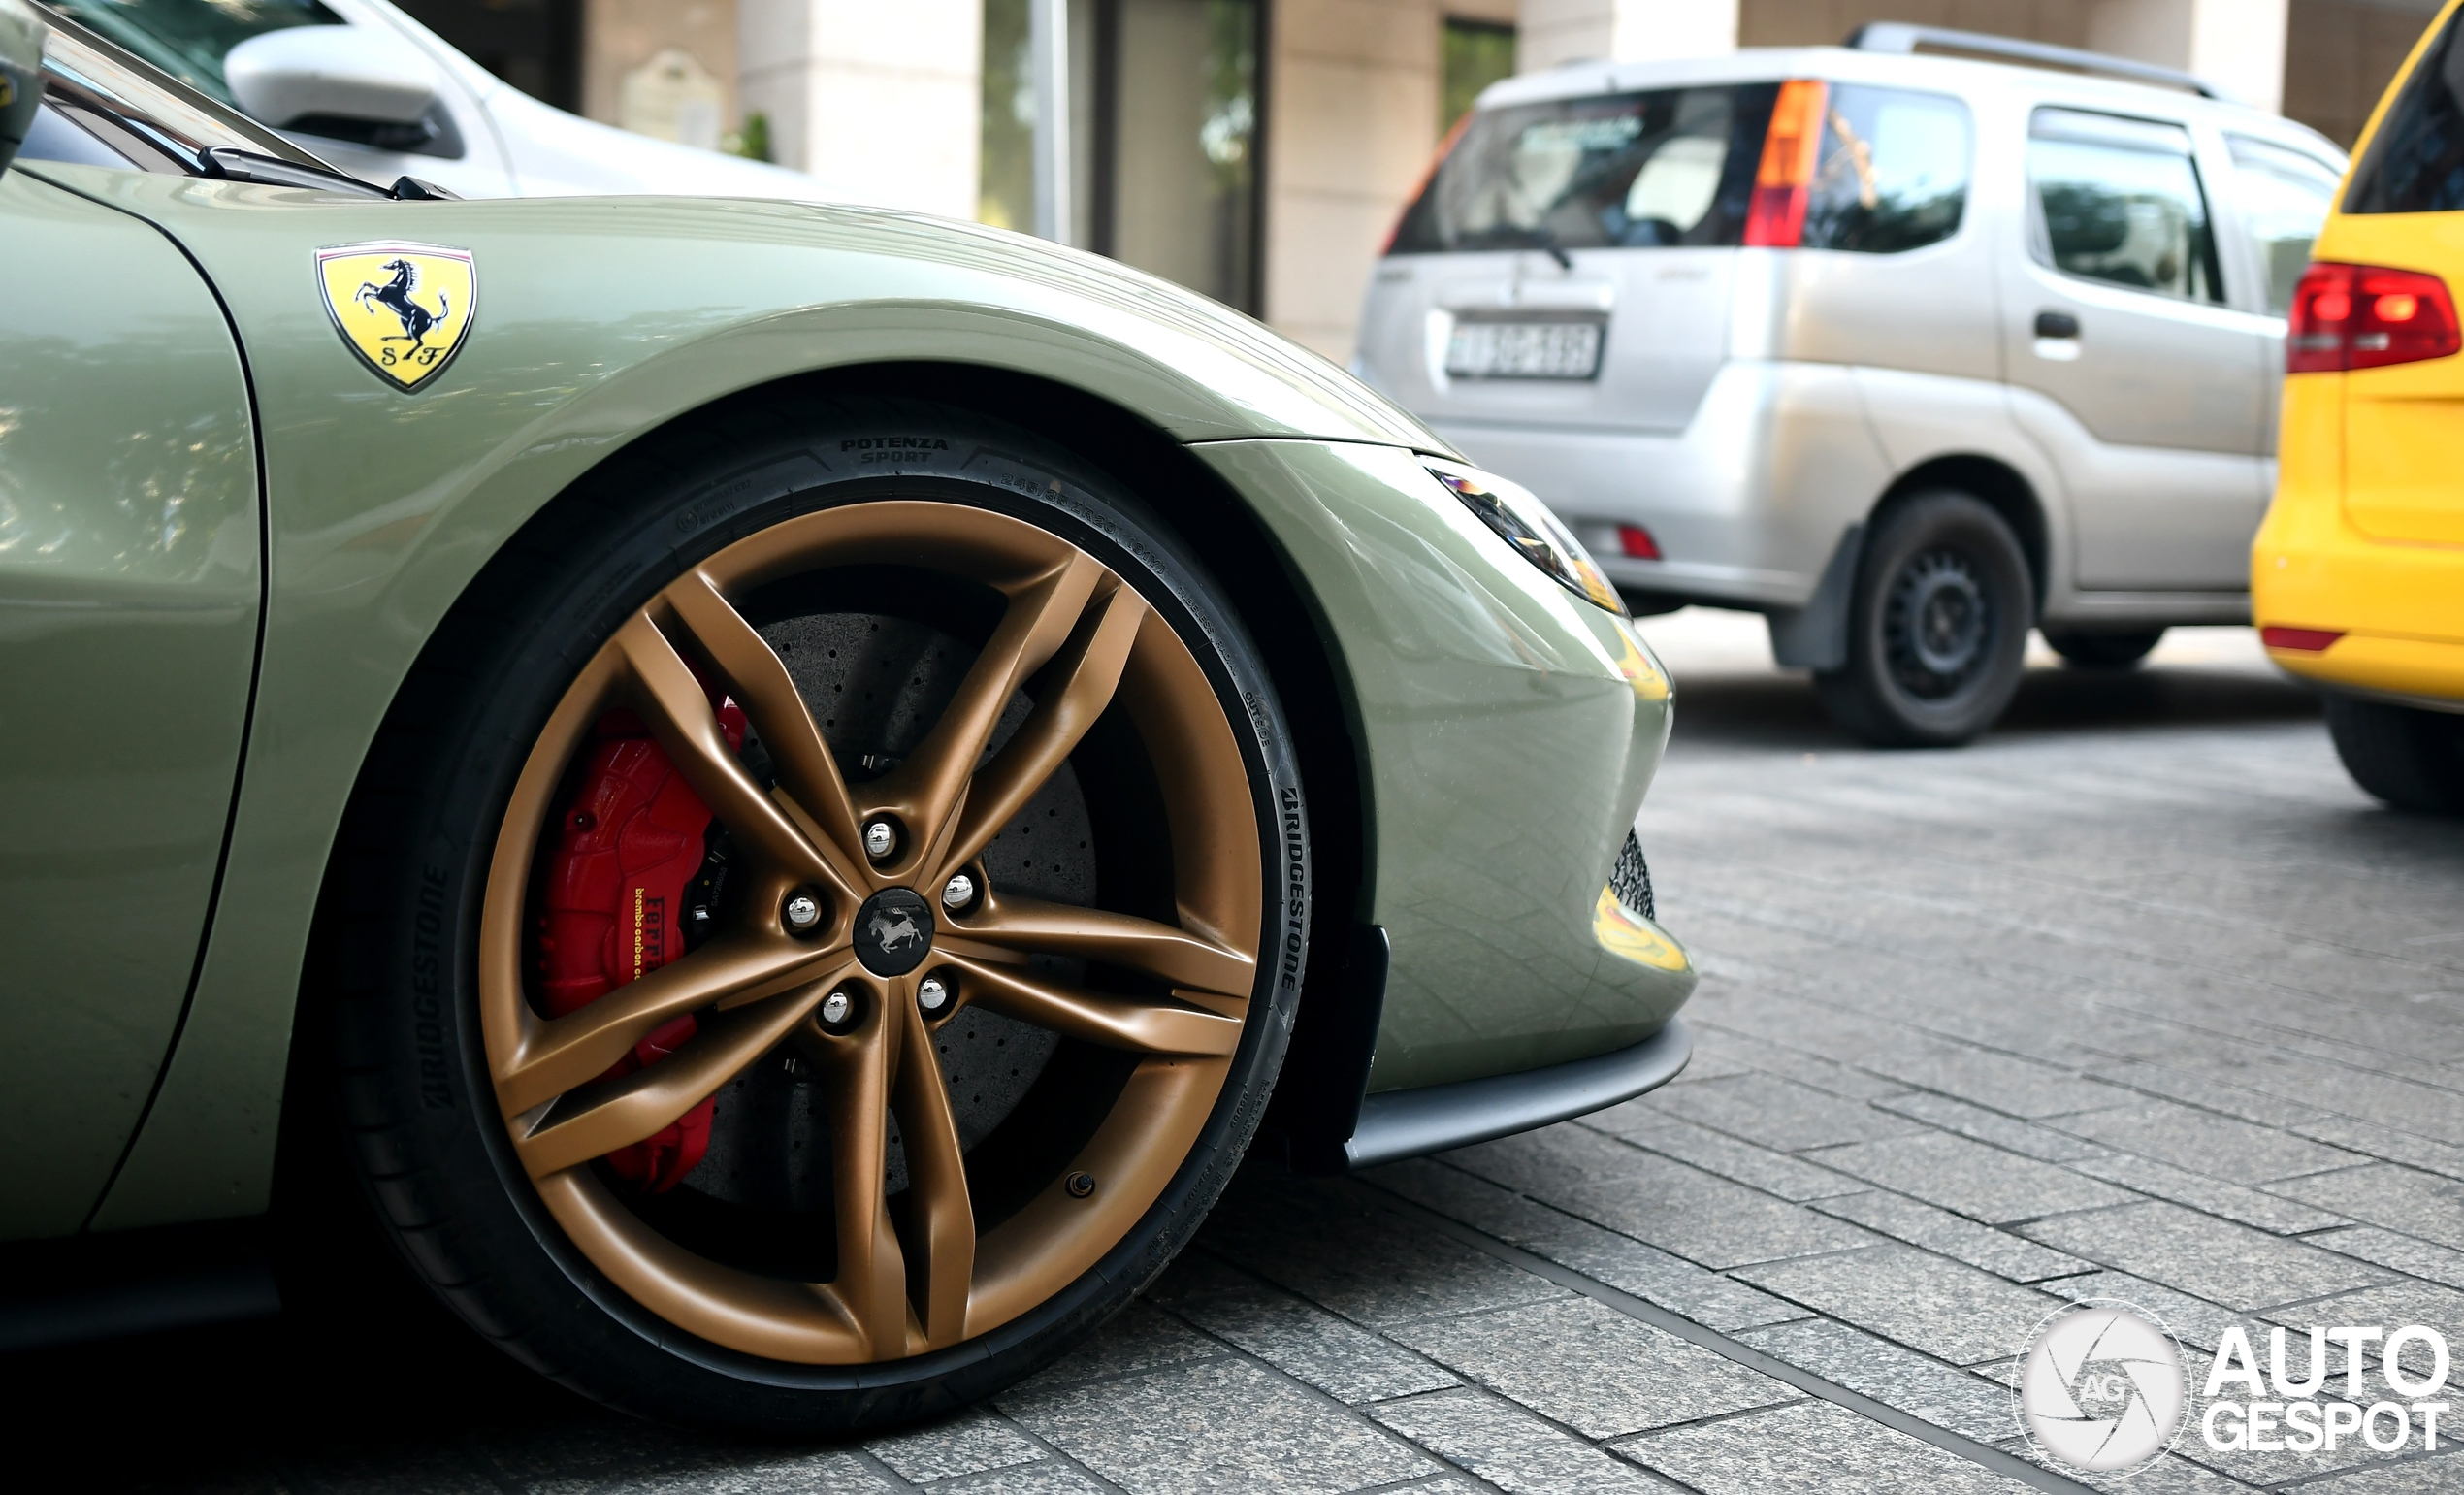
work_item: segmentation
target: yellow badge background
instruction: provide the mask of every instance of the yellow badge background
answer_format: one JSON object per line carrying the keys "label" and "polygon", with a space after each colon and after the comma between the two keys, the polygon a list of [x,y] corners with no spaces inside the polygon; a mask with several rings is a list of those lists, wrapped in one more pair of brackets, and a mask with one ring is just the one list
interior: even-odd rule
{"label": "yellow badge background", "polygon": [[[466,341],[475,310],[475,269],[470,251],[415,244],[384,243],[347,245],[318,250],[318,277],[328,310],[347,345],[381,377],[407,391],[422,385],[443,371]],[[436,319],[415,344],[407,333],[403,314],[372,294],[361,296],[362,286],[383,290],[398,275],[385,266],[396,260],[406,262],[413,271],[407,301]]]}

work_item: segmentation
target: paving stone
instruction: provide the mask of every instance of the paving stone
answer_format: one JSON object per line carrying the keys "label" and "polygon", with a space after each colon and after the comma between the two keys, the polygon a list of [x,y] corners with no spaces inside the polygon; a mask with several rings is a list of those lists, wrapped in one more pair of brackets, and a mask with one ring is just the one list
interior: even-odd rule
{"label": "paving stone", "polygon": [[1016,1465],[971,1476],[962,1477],[929,1486],[933,1495],[1108,1495],[1109,1487],[1076,1467],[1061,1461],[1048,1459],[1038,1463]]}
{"label": "paving stone", "polygon": [[[2464,1292],[2431,1284],[2401,1282],[2278,1310],[2266,1316],[2275,1323],[2290,1327],[2287,1351],[2296,1377],[2307,1375],[2307,1328],[2340,1325],[2378,1326],[2389,1334],[2410,1325],[2426,1325],[2453,1343],[2464,1338]],[[2399,1365],[2416,1380],[2428,1377],[2435,1369],[2429,1349],[2417,1340],[2407,1342]],[[2379,1348],[2366,1349],[2364,1386],[2373,1396],[2388,1394],[2380,1383],[2379,1371],[2384,1342]],[[2343,1381],[2347,1355],[2331,1341],[2325,1349],[2338,1387],[2351,1393]],[[2272,1340],[2253,1335],[2253,1346],[2263,1355],[2272,1355]]]}
{"label": "paving stone", "polygon": [[1895,1135],[1916,1129],[1907,1120],[1774,1076],[1749,1074],[1684,1086],[1670,1086],[1641,1097],[1637,1106],[1783,1152]]}
{"label": "paving stone", "polygon": [[2028,1283],[2096,1270],[2093,1264],[1904,1196],[1879,1190],[1814,1202],[1812,1207],[2017,1283]]}
{"label": "paving stone", "polygon": [[2297,1234],[2351,1223],[2340,1216],[2299,1204],[2277,1195],[2130,1154],[2119,1154],[2105,1158],[2078,1160],[2069,1167],[2136,1191],[2188,1206],[2276,1234]]}
{"label": "paving stone", "polygon": [[[1697,1031],[1706,1034],[1701,1047],[1716,1046],[1716,1053],[1736,1070],[1749,1069],[1776,1075],[1848,1100],[1873,1101],[1910,1093],[1905,1086],[1836,1061],[1722,1026],[1716,1010],[1706,1010]],[[1690,1019],[1702,999],[1701,992],[1687,1010]]]}
{"label": "paving stone", "polygon": [[1369,1176],[1374,1182],[1486,1233],[1605,1284],[1636,1295],[1722,1332],[1804,1316],[1802,1309],[1660,1250],[1537,1202],[1443,1162],[1419,1159],[1378,1170]]}
{"label": "paving stone", "polygon": [[1665,1495],[1665,1487],[1580,1440],[1506,1402],[1464,1388],[1380,1404],[1368,1411],[1380,1422],[1428,1450],[1511,1495]]}
{"label": "paving stone", "polygon": [[1100,1328],[1093,1338],[1021,1384],[1023,1390],[1041,1390],[1138,1372],[1184,1361],[1227,1354],[1223,1347],[1149,1305],[1134,1304]]}
{"label": "paving stone", "polygon": [[1213,1215],[1201,1238],[1248,1270],[1341,1316],[1373,1328],[1421,1317],[1444,1316],[1564,1296],[1567,1290],[1443,1236],[1374,1202],[1379,1195],[1356,1183],[1248,1190]]}
{"label": "paving stone", "polygon": [[1983,1443],[2008,1435],[2016,1413],[2012,1390],[1850,1326],[1825,1319],[1808,1319],[1739,1334],[1738,1341],[1839,1385]]}
{"label": "paving stone", "polygon": [[2237,1310],[2247,1311],[2377,1284],[2384,1274],[2348,1258],[2161,1201],[2148,1202],[2039,1220],[2023,1227],[2024,1233],[2043,1244]]}
{"label": "paving stone", "polygon": [[2026,1485],[1826,1402],[1813,1401],[1766,1413],[1625,1440],[1613,1446],[1619,1453],[1708,1495],[1901,1495],[1922,1489],[1934,1495],[2020,1495]]}
{"label": "paving stone", "polygon": [[2413,1169],[2381,1163],[2333,1173],[2284,1181],[2270,1190],[2363,1221],[2453,1248],[2464,1249],[2464,1183]]}
{"label": "paving stone", "polygon": [[2067,1301],[2115,1300],[2155,1316],[2186,1347],[2214,1353],[2226,1328],[2242,1327],[2246,1334],[2264,1327],[2257,1316],[2241,1313],[2145,1280],[2117,1272],[2100,1272],[2087,1276],[2060,1279],[2037,1284],[2039,1290]]}
{"label": "paving stone", "polygon": [[1395,1482],[1432,1469],[1429,1460],[1374,1426],[1242,1359],[1220,1359],[1176,1366],[1110,1381],[999,1396],[998,1406],[1029,1431],[1132,1495],[1188,1491],[1347,1491]]}
{"label": "paving stone", "polygon": [[1798,1158],[1721,1134],[1629,1103],[1583,1119],[1581,1123],[1653,1152],[1795,1203],[1864,1191],[1864,1184]]}
{"label": "paving stone", "polygon": [[1970,1267],[1895,1243],[1862,1250],[1741,1269],[1737,1275],[1774,1293],[1960,1366],[2016,1354],[2046,1314],[2041,1295]]}
{"label": "paving stone", "polygon": [[2305,1238],[2307,1243],[2452,1287],[2464,1288],[2464,1252],[2373,1226],[2357,1226],[2345,1229],[2325,1231]]}
{"label": "paving stone", "polygon": [[2282,1130],[2169,1102],[2147,1102],[2136,1105],[2060,1118],[2046,1125],[2147,1158],[2231,1182],[2255,1184],[2361,1163],[2362,1156]]}
{"label": "paving stone", "polygon": [[2313,1105],[2302,1104],[2169,1065],[2145,1061],[2116,1060],[2088,1066],[2087,1073],[2111,1083],[2268,1126],[2288,1126],[2324,1120],[2330,1113]]}
{"label": "paving stone", "polygon": [[1044,1449],[1011,1424],[978,1410],[903,1433],[866,1442],[864,1448],[901,1478],[919,1483],[1037,1460],[1044,1457]]}
{"label": "paving stone", "polygon": [[1810,1155],[1821,1164],[1988,1223],[2006,1223],[2053,1214],[2129,1202],[2133,1195],[2062,1167],[2013,1154],[1950,1134],[1929,1131],[1879,1141],[1824,1150]]}
{"label": "paving stone", "polygon": [[1799,1394],[1785,1384],[1590,1299],[1575,1299],[1404,1326],[1393,1332],[1402,1342],[1533,1411],[1595,1440],[1793,1400]]}
{"label": "paving stone", "polygon": [[1179,1272],[1152,1296],[1176,1313],[1291,1376],[1349,1404],[1367,1402],[1454,1385],[1458,1381],[1445,1371],[1347,1321],[1216,1261],[1201,1260]]}
{"label": "paving stone", "polygon": [[2104,1155],[2106,1148],[2053,1129],[2042,1123],[2020,1121],[1952,1097],[1918,1091],[1876,1101],[1877,1107],[1926,1122],[1932,1126],[2043,1161],[2061,1162],[2077,1158]]}
{"label": "paving stone", "polygon": [[2464,1463],[2456,1452],[2448,1451],[2444,1437],[2441,1452],[2406,1462],[2338,1476],[2300,1486],[2303,1495],[2450,1495],[2464,1487]]}
{"label": "paving stone", "polygon": [[[871,1495],[897,1490],[897,1484],[855,1453],[846,1451],[785,1454],[751,1452],[729,1462],[640,1477],[591,1480],[549,1480],[531,1485],[531,1495]],[[354,1484],[354,1489],[382,1491],[382,1484]]]}
{"label": "paving stone", "polygon": [[2408,1165],[2452,1179],[2464,1180],[2464,1149],[2348,1118],[2330,1117],[2300,1124],[2293,1129],[2305,1137],[2382,1159]]}
{"label": "paving stone", "polygon": [[1714,1269],[1864,1245],[1875,1239],[1853,1226],[1580,1127],[1559,1127],[1446,1154],[1457,1165],[1577,1216]]}

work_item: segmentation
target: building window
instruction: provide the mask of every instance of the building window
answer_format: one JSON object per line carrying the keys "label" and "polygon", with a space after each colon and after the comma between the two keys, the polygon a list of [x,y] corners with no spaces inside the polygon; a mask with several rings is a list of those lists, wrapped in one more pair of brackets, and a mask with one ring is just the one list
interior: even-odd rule
{"label": "building window", "polygon": [[1448,16],[1443,24],[1442,86],[1438,129],[1442,135],[1451,130],[1486,87],[1515,73],[1516,32],[1513,26]]}
{"label": "building window", "polygon": [[[1074,242],[1252,312],[1258,306],[1259,172],[1264,9],[1258,0],[1070,0]],[[981,218],[1021,230],[1034,223],[1033,177],[1034,68],[1028,46],[1029,0],[986,0]]]}

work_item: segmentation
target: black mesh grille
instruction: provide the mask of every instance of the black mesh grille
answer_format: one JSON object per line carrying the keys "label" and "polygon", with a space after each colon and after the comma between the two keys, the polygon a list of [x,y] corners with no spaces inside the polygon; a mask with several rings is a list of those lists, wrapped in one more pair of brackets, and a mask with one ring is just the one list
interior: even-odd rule
{"label": "black mesh grille", "polygon": [[1648,919],[1657,919],[1649,871],[1636,834],[1630,830],[1610,874],[1609,887],[1621,904]]}

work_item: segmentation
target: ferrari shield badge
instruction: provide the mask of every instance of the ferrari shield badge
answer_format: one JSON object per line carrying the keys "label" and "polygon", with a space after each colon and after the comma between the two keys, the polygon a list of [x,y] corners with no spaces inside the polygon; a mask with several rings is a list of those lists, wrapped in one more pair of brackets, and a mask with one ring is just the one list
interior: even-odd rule
{"label": "ferrari shield badge", "polygon": [[470,251],[409,243],[373,243],[318,249],[317,271],[324,303],[344,342],[374,373],[402,390],[414,390],[428,383],[446,368],[467,339],[475,309],[475,268]]}

